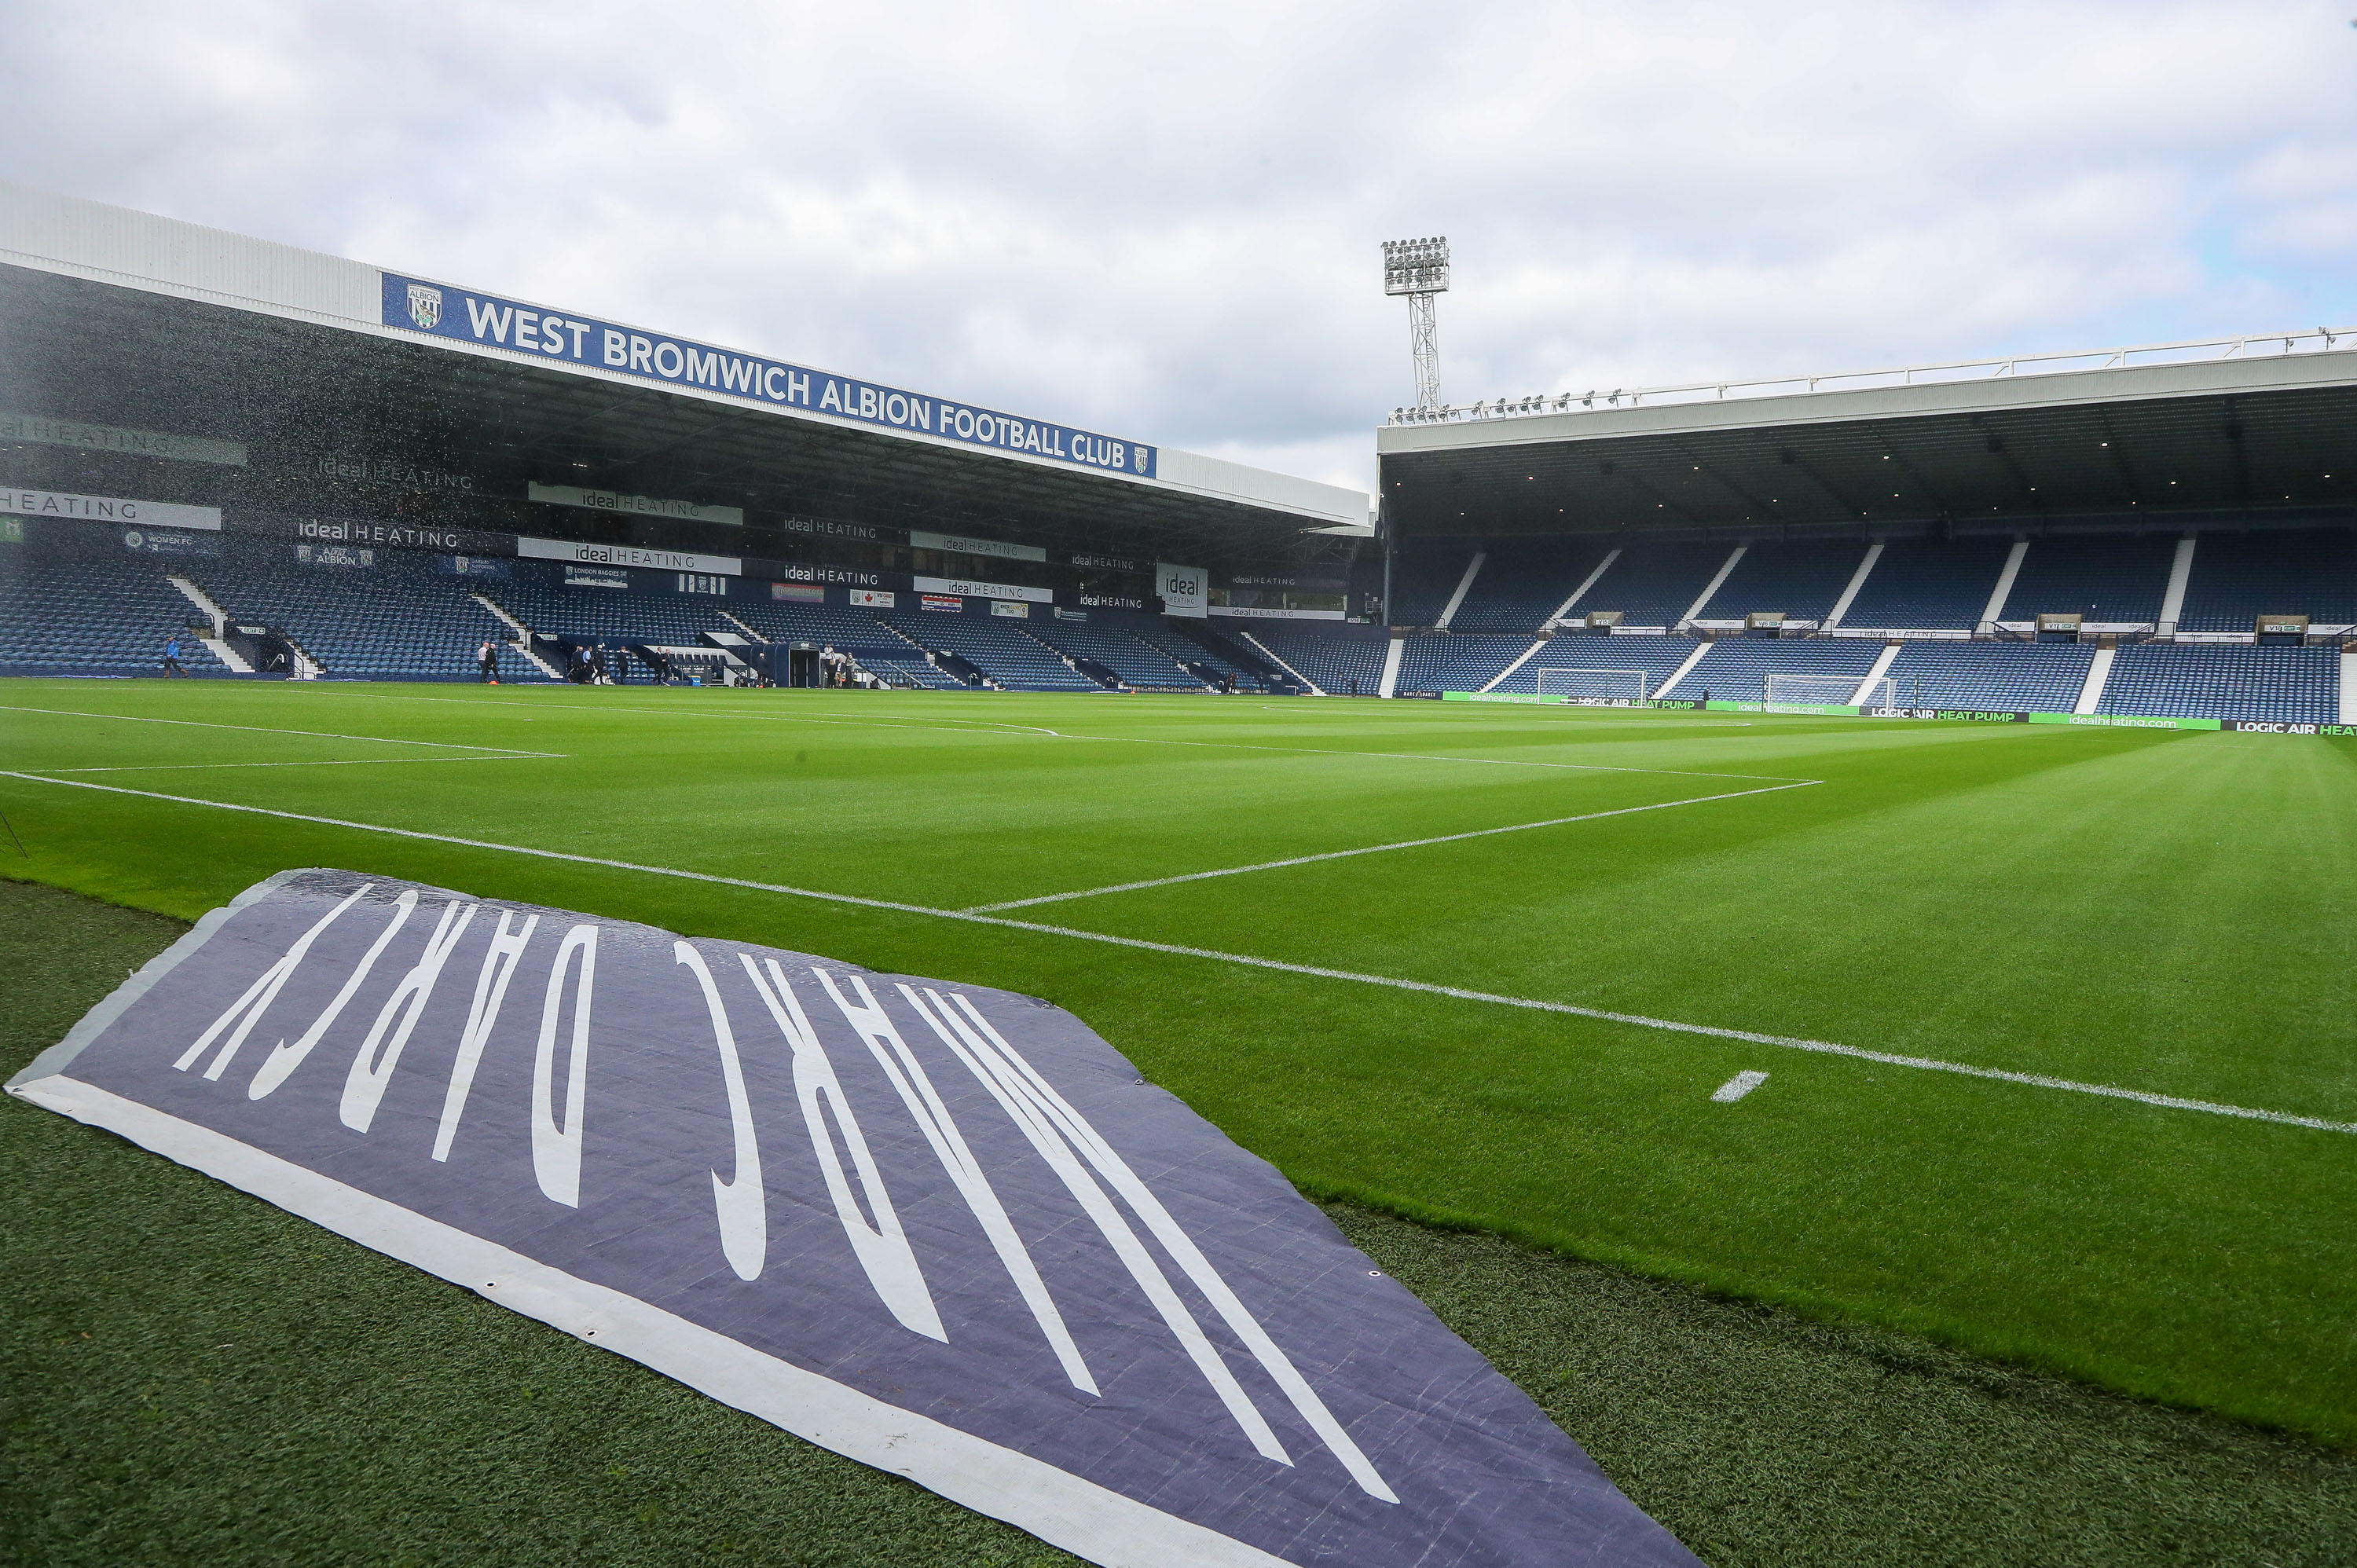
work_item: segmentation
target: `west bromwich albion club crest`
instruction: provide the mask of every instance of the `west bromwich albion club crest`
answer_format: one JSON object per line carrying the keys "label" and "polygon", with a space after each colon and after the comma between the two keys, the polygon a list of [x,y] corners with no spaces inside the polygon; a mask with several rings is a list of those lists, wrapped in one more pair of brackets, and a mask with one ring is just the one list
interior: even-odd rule
{"label": "west bromwich albion club crest", "polygon": [[1146,472],[1148,460],[1148,455],[1146,449],[1141,446],[1135,448],[1134,459],[1136,471],[1142,474]]}
{"label": "west bromwich albion club crest", "polygon": [[411,283],[407,288],[408,314],[420,330],[434,331],[441,317],[443,300],[442,292],[436,287]]}

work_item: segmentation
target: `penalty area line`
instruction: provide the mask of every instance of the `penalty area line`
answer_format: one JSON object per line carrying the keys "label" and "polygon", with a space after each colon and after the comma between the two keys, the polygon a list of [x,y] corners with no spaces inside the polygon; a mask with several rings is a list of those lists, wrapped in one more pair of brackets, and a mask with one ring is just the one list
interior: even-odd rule
{"label": "penalty area line", "polygon": [[1811,786],[1824,781],[1806,780],[1708,796],[1657,802],[1564,817],[1297,856],[1240,866],[1227,867],[973,907],[962,913],[979,914],[1181,884],[1190,882],[1465,841],[1702,803],[1731,800]]}
{"label": "penalty area line", "polygon": [[1402,978],[1311,965],[985,914],[475,839],[14,770],[0,770],[2,778],[245,813],[420,841],[655,875],[1092,942],[1116,947],[1710,1038],[1716,1038],[2176,1110],[2345,1134],[2357,1134],[2357,1123],[1935,1058],[1880,1051],[1831,1042],[1674,1020]]}

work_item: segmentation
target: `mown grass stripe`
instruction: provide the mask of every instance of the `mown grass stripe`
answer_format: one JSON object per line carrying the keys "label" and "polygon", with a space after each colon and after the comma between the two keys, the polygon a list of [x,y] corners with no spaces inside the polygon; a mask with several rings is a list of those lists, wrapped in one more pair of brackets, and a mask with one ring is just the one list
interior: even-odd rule
{"label": "mown grass stripe", "polygon": [[2357,1134],[2357,1123],[1916,1056],[1885,1052],[1824,1041],[1694,1023],[1276,960],[985,914],[700,872],[154,791],[16,770],[0,770],[0,777],[252,814],[416,840],[688,880],[883,910],[1083,940],[1142,950],[1706,1037],[1727,1039],[1863,1061],[2127,1101],[2150,1106],[2340,1133]]}

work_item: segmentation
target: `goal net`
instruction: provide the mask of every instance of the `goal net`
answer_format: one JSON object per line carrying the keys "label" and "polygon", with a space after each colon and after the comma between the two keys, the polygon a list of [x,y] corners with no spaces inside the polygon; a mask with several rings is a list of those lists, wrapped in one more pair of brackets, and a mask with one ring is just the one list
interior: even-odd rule
{"label": "goal net", "polygon": [[1886,678],[1867,682],[1858,676],[1826,676],[1771,672],[1765,677],[1764,702],[1770,709],[1854,705],[1865,708],[1890,708],[1913,705],[1914,682]]}
{"label": "goal net", "polygon": [[1570,698],[1643,701],[1649,696],[1647,671],[1637,669],[1571,669],[1542,668],[1537,674],[1539,694]]}

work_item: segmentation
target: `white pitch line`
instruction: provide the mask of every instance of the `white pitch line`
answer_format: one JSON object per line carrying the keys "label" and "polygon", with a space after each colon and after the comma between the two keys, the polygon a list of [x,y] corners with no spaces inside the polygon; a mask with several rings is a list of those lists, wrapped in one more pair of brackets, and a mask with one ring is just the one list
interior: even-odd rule
{"label": "white pitch line", "polygon": [[0,710],[117,722],[149,723],[260,733],[358,741],[379,744],[421,746],[462,750],[516,755],[554,755],[518,753],[516,749],[428,740],[416,740],[273,727],[123,714],[27,705],[0,704]]}
{"label": "white pitch line", "polygon": [[50,775],[139,771],[372,765],[399,766],[536,759],[566,759],[570,754],[516,752],[485,756],[284,761],[129,765],[28,769]]}
{"label": "white pitch line", "polygon": [[1302,855],[1241,866],[1216,869],[972,907],[964,913],[986,913],[1365,855],[1455,843],[1489,836],[1529,831],[1695,804],[1730,800],[1812,786],[1823,780],[1809,780],[1683,800],[1659,802],[1381,844]]}
{"label": "white pitch line", "polygon": [[1738,1073],[1710,1095],[1711,1101],[1721,1103],[1733,1103],[1740,1101],[1766,1081],[1770,1073],[1759,1070],[1745,1070]]}
{"label": "white pitch line", "polygon": [[2342,1122],[1933,1058],[1900,1055],[1824,1041],[1672,1020],[1387,976],[1328,968],[994,916],[468,838],[2,769],[0,777],[160,800],[573,864],[578,864],[1088,941],[1130,949],[1706,1037],[1721,1038],[1870,1062],[2312,1130],[2357,1135],[2357,1122]]}

